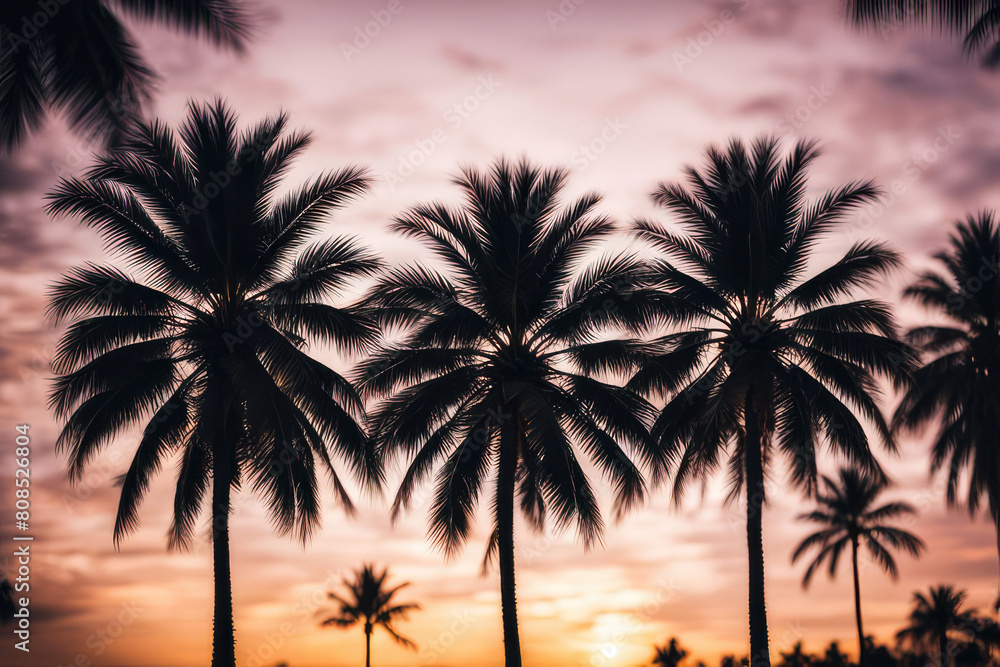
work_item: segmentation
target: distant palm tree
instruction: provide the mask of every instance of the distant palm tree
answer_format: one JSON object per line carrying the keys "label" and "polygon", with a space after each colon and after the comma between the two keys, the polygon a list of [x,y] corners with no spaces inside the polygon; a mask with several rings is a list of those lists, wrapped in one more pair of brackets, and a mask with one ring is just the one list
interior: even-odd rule
{"label": "distant palm tree", "polygon": [[847,667],[851,664],[848,655],[841,652],[838,644],[835,640],[829,646],[822,657],[815,663],[817,667]]}
{"label": "distant palm tree", "polygon": [[808,168],[819,153],[812,142],[801,142],[783,159],[775,137],[762,137],[748,149],[741,141],[733,140],[725,150],[710,147],[705,171],[687,168],[689,187],[661,184],[653,200],[674,212],[686,234],[678,234],[655,222],[637,221],[637,234],[666,253],[669,259],[651,262],[651,282],[665,291],[665,314],[681,328],[658,341],[667,351],[650,362],[628,384],[639,392],[669,396],[651,432],[675,467],[674,500],[679,503],[682,491],[692,479],[705,480],[727,457],[732,501],[746,490],[749,567],[749,620],[752,665],[769,665],[761,514],[765,499],[765,466],[781,453],[790,466],[792,482],[811,493],[816,483],[815,454],[822,440],[857,466],[875,475],[882,474],[854,408],[871,422],[887,448],[895,445],[874,397],[876,374],[901,385],[913,361],[908,347],[897,340],[890,306],[877,300],[843,301],[845,297],[899,265],[899,256],[880,242],[863,241],[853,244],[841,259],[808,278],[805,273],[817,243],[846,220],[848,213],[877,198],[878,191],[871,182],[850,183],[809,204],[804,200]]}
{"label": "distant palm tree", "polygon": [[894,415],[894,428],[920,433],[931,423],[938,425],[930,459],[932,473],[947,467],[947,501],[951,507],[959,504],[959,485],[967,472],[968,486],[964,501],[973,516],[984,500],[994,524],[1000,560],[1000,414],[995,397],[1000,396],[1000,227],[991,212],[984,212],[956,224],[949,251],[936,254],[944,269],[925,272],[903,293],[945,319],[945,323],[918,327],[907,332],[908,339],[925,353],[925,364],[914,373],[914,382],[904,395]]}
{"label": "distant palm tree", "polygon": [[937,649],[940,667],[948,666],[948,652],[949,632],[966,632],[975,617],[973,611],[961,609],[967,595],[965,590],[955,589],[951,584],[931,587],[929,597],[919,592],[914,594],[914,608],[909,615],[909,626],[897,632],[897,638],[902,642],[909,642],[914,648]]}
{"label": "distant palm tree", "polygon": [[240,50],[246,45],[251,23],[239,0],[49,0],[4,0],[0,5],[0,141],[9,151],[42,122],[47,106],[66,112],[71,126],[102,138],[116,138],[134,122],[155,78],[138,53],[136,43],[118,14],[141,20],[153,20],[195,34],[203,34],[216,44]]}
{"label": "distant palm tree", "polygon": [[865,647],[863,667],[899,667],[903,664],[898,661],[892,651],[886,645],[876,644],[872,636],[865,637]]}
{"label": "distant palm tree", "polygon": [[600,541],[603,525],[597,497],[577,456],[588,456],[613,482],[617,515],[643,498],[644,477],[619,444],[633,448],[646,463],[656,464],[658,452],[647,433],[652,407],[630,391],[594,376],[624,375],[633,370],[647,347],[636,341],[596,337],[604,325],[633,323],[638,302],[620,298],[642,261],[629,253],[606,256],[577,274],[582,259],[616,230],[609,218],[593,213],[600,197],[591,193],[560,209],[558,198],[568,174],[562,170],[541,170],[524,161],[513,164],[501,158],[486,174],[469,168],[456,181],[465,194],[465,206],[456,210],[441,204],[420,205],[396,220],[393,229],[423,241],[449,273],[418,264],[391,269],[370,293],[369,305],[385,325],[403,326],[402,340],[374,355],[359,368],[362,391],[381,400],[370,416],[373,432],[388,458],[411,458],[391,510],[395,519],[409,504],[414,490],[437,466],[436,491],[430,511],[430,538],[450,557],[467,541],[481,490],[489,477],[496,479],[491,536],[486,559],[498,554],[506,666],[521,666],[515,591],[514,542],[515,498],[531,526],[540,531],[551,511],[559,528],[574,521],[586,548]]}
{"label": "distant palm tree", "polygon": [[814,656],[804,652],[802,642],[800,641],[795,644],[792,652],[786,653],[781,653],[782,661],[779,667],[809,667],[813,664]]}
{"label": "distant palm tree", "polygon": [[845,5],[849,19],[857,25],[874,27],[884,33],[910,25],[930,25],[963,38],[963,48],[966,56],[981,54],[985,65],[991,67],[1000,66],[1000,3],[992,0],[846,0]]}
{"label": "distant palm tree", "polygon": [[366,667],[371,666],[371,636],[375,627],[380,626],[387,631],[396,642],[410,649],[417,649],[414,642],[398,633],[392,625],[397,620],[405,620],[410,611],[419,610],[420,606],[414,603],[395,604],[393,598],[403,588],[409,585],[408,582],[389,588],[386,585],[388,569],[377,572],[372,564],[365,564],[361,570],[357,570],[353,579],[343,579],[343,585],[348,591],[343,595],[328,591],[328,596],[341,605],[337,615],[324,620],[322,625],[347,628],[361,622],[366,636]]}
{"label": "distant palm tree", "polygon": [[916,557],[925,546],[921,540],[907,531],[887,525],[887,521],[916,513],[915,509],[907,503],[895,502],[874,506],[879,496],[889,485],[888,480],[863,474],[852,468],[840,469],[839,483],[823,475],[825,489],[816,496],[821,509],[800,515],[800,519],[822,524],[823,528],[805,538],[792,554],[792,563],[796,562],[806,551],[818,546],[819,552],[806,570],[803,580],[803,587],[808,587],[813,574],[825,561],[829,563],[829,574],[834,577],[842,552],[850,545],[853,566],[855,607],[859,649],[859,663],[864,664],[865,647],[862,623],[858,559],[859,544],[863,541],[875,563],[894,578],[898,578],[898,570],[888,547],[904,550]]}
{"label": "distant palm tree", "polygon": [[14,615],[17,610],[14,600],[14,588],[10,581],[5,577],[0,577],[0,623],[6,624],[14,619]]}
{"label": "distant palm tree", "polygon": [[116,436],[148,418],[129,470],[121,478],[121,496],[114,532],[115,544],[139,526],[138,508],[152,479],[172,453],[181,455],[168,547],[187,549],[209,488],[215,578],[214,667],[230,667],[235,662],[228,526],[233,492],[249,486],[267,502],[275,528],[305,540],[319,524],[322,505],[315,470],[317,463],[328,470],[341,505],[353,512],[351,501],[334,468],[330,448],[346,460],[354,476],[367,485],[378,485],[382,476],[374,449],[360,425],[364,405],[350,382],[303,352],[308,338],[330,343],[348,352],[362,350],[377,338],[377,325],[352,307],[338,308],[322,302],[355,277],[372,275],[381,264],[346,237],[304,245],[332,211],[366,190],[370,181],[358,167],[327,174],[276,201],[273,195],[294,158],[309,144],[308,134],[285,135],[286,116],[273,117],[244,132],[237,132],[235,115],[222,103],[192,106],[179,134],[157,123],[141,126],[123,149],[107,153],[82,179],[64,179],[50,196],[49,213],[76,215],[99,232],[139,275],[135,278],[109,265],[74,267],[51,291],[50,313],[58,320],[74,319],[56,349],[51,407],[66,423],[55,447],[69,452],[69,478],[79,480],[87,463]]}
{"label": "distant palm tree", "polygon": [[662,647],[654,647],[655,654],[651,664],[663,667],[677,667],[688,655],[688,651],[682,648],[676,638],[670,638],[669,642]]}

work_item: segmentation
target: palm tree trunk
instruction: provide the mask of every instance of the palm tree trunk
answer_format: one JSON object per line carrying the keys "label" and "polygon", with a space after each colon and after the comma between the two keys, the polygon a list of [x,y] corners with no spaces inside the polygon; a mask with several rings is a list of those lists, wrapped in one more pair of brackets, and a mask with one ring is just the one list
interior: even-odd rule
{"label": "palm tree trunk", "polygon": [[769,648],[765,600],[763,547],[762,538],[762,515],[764,496],[764,483],[762,453],[763,435],[760,415],[754,395],[755,391],[752,386],[747,393],[744,409],[745,425],[746,430],[744,451],[746,472],[747,514],[747,532],[749,567],[749,624],[751,651],[751,666],[756,667],[770,667]]}
{"label": "palm tree trunk", "polygon": [[502,428],[498,475],[497,496],[498,557],[501,585],[502,620],[503,626],[505,663],[506,667],[521,667],[521,658],[516,603],[514,552],[514,497],[518,451],[518,419],[515,412]]}
{"label": "palm tree trunk", "polygon": [[858,540],[855,536],[852,541],[852,552],[854,583],[854,592],[856,616],[856,622],[858,635],[859,649],[859,667],[864,667],[865,661],[864,635],[862,623],[858,560]]}
{"label": "palm tree trunk", "polygon": [[[1000,517],[995,522],[995,529],[997,548],[998,563],[1000,563]],[[1000,612],[1000,578],[998,580],[997,596],[994,603],[994,613]]]}
{"label": "palm tree trunk", "polygon": [[235,649],[229,535],[231,461],[224,455],[226,451],[217,451],[213,459],[213,496],[212,509],[214,576],[214,603],[212,667],[235,667]]}
{"label": "palm tree trunk", "polygon": [[371,667],[371,642],[372,628],[370,624],[366,624],[365,630],[366,640],[366,667]]}
{"label": "palm tree trunk", "polygon": [[939,663],[940,667],[947,667],[948,663],[947,648],[947,636],[946,631],[942,631],[939,635]]}

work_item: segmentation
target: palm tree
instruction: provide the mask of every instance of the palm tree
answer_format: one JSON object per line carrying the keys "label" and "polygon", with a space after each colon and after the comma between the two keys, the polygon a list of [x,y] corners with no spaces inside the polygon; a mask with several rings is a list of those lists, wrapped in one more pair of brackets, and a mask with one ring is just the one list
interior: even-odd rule
{"label": "palm tree", "polygon": [[795,644],[792,652],[786,653],[781,653],[782,660],[781,667],[809,667],[813,664],[814,656],[804,652],[802,642],[800,641]]}
{"label": "palm tree", "polygon": [[669,642],[661,647],[654,647],[655,654],[651,664],[662,667],[677,667],[688,655],[688,651],[682,648],[676,638],[670,638]]}
{"label": "palm tree", "polygon": [[968,472],[968,485],[964,500],[971,515],[975,515],[984,499],[995,527],[1000,560],[1000,420],[995,399],[1000,389],[1000,230],[992,213],[984,212],[956,224],[949,251],[935,255],[945,269],[924,272],[903,294],[944,319],[943,323],[914,328],[907,333],[908,339],[925,353],[926,363],[915,372],[913,384],[904,395],[894,415],[894,428],[918,433],[931,423],[938,424],[931,455],[932,474],[947,466],[947,501],[950,507],[959,504],[959,486],[964,473]]}
{"label": "palm tree", "polygon": [[910,24],[935,26],[943,31],[963,37],[963,49],[966,56],[981,54],[985,65],[989,67],[1000,65],[1000,5],[994,0],[906,0],[846,0],[845,6],[849,20],[856,25],[874,27],[885,33]]}
{"label": "palm tree", "polygon": [[872,636],[865,637],[865,649],[864,653],[865,659],[864,667],[897,667],[902,664],[896,658],[888,647],[880,644],[876,644]]}
{"label": "palm tree", "polygon": [[14,615],[17,611],[17,607],[14,601],[14,588],[10,581],[5,577],[0,577],[0,623],[5,625],[14,619]]}
{"label": "palm tree", "polygon": [[847,667],[851,664],[848,656],[840,651],[838,643],[835,641],[829,645],[821,659],[817,661],[817,667]]}
{"label": "palm tree", "polygon": [[375,341],[378,327],[353,307],[337,308],[321,302],[356,277],[373,275],[380,262],[349,239],[337,238],[302,247],[332,211],[366,190],[370,179],[357,167],[326,174],[279,200],[273,194],[292,161],[309,143],[308,134],[285,134],[286,118],[282,113],[239,133],[234,113],[221,100],[209,105],[192,104],[179,134],[158,123],[140,125],[124,148],[106,153],[83,179],[64,179],[50,196],[49,213],[79,216],[121,254],[138,275],[127,274],[112,266],[88,264],[73,269],[51,289],[50,313],[59,321],[74,319],[58,345],[52,366],[57,374],[50,405],[65,424],[56,447],[68,451],[70,480],[79,480],[87,463],[107,444],[132,425],[147,421],[130,467],[120,480],[121,496],[114,531],[115,545],[139,526],[138,509],[151,480],[172,453],[181,455],[168,547],[187,549],[210,486],[215,584],[213,667],[229,667],[235,662],[228,524],[233,493],[248,485],[267,503],[276,530],[306,540],[319,524],[321,504],[315,471],[317,462],[327,469],[341,504],[351,513],[353,506],[331,460],[330,446],[367,488],[378,484],[382,476],[374,449],[358,422],[364,418],[362,401],[350,382],[303,352],[308,338],[330,343],[346,351],[358,351]]}
{"label": "palm tree", "polygon": [[840,470],[839,483],[824,475],[825,492],[820,492],[817,497],[820,509],[801,515],[800,519],[820,524],[822,528],[804,539],[792,554],[792,563],[796,562],[806,551],[818,546],[818,552],[806,571],[803,580],[803,587],[808,587],[814,572],[825,562],[829,562],[829,576],[834,577],[842,553],[850,545],[853,567],[855,608],[859,647],[859,664],[865,664],[865,637],[862,626],[858,557],[859,544],[863,541],[875,563],[894,579],[898,579],[898,570],[888,547],[905,550],[916,558],[924,547],[923,542],[908,531],[888,525],[887,521],[916,513],[915,509],[907,503],[895,502],[873,507],[879,496],[889,485],[888,480],[865,475],[852,468],[846,467]]}
{"label": "palm tree", "polygon": [[637,234],[667,254],[668,259],[651,262],[650,281],[664,291],[664,308],[679,329],[656,341],[666,349],[634,376],[628,385],[642,393],[669,397],[651,431],[673,465],[675,503],[691,479],[707,479],[727,456],[732,501],[746,490],[749,566],[749,620],[752,665],[769,665],[761,514],[765,499],[764,470],[779,453],[788,461],[791,481],[811,494],[816,484],[815,454],[821,439],[860,468],[881,476],[864,428],[851,408],[871,421],[887,448],[895,445],[874,397],[876,374],[901,384],[913,360],[909,348],[897,340],[890,307],[877,300],[842,301],[849,294],[899,265],[899,256],[880,242],[864,241],[853,244],[841,259],[809,278],[804,275],[814,246],[858,207],[877,198],[878,192],[872,182],[850,183],[809,204],[805,203],[806,171],[818,154],[814,142],[799,142],[783,160],[775,137],[762,137],[749,148],[734,139],[724,151],[710,147],[706,170],[686,169],[690,187],[660,184],[653,201],[674,212],[686,233],[678,234],[653,221],[637,221]]}
{"label": "palm tree", "polygon": [[437,467],[436,490],[430,511],[429,538],[451,558],[468,539],[479,496],[488,476],[496,480],[492,529],[485,562],[498,555],[506,666],[521,665],[515,596],[514,527],[515,498],[531,527],[540,531],[551,512],[559,529],[574,521],[586,548],[600,541],[603,524],[595,492],[577,457],[587,455],[612,481],[618,516],[643,498],[644,477],[619,444],[623,443],[654,467],[658,454],[646,431],[652,407],[628,390],[594,376],[625,375],[642,356],[646,346],[633,340],[598,338],[595,332],[609,324],[629,325],[642,301],[623,298],[641,259],[626,253],[604,257],[572,278],[582,258],[616,230],[610,219],[593,213],[600,197],[591,193],[559,210],[558,197],[568,175],[561,169],[541,170],[522,160],[516,165],[500,158],[487,174],[469,168],[455,181],[465,193],[465,207],[456,209],[440,204],[418,206],[394,221],[395,231],[424,241],[448,272],[417,264],[392,268],[370,293],[369,305],[385,325],[402,326],[401,340],[383,349],[360,367],[362,391],[381,400],[371,415],[372,430],[387,458],[411,458],[391,508],[394,519],[409,505],[415,488]]}
{"label": "palm tree", "polygon": [[956,589],[950,585],[931,586],[929,597],[920,592],[914,593],[914,607],[909,616],[910,625],[896,633],[898,641],[910,643],[912,647],[929,649],[937,647],[940,667],[948,666],[948,652],[949,632],[965,632],[974,618],[974,611],[961,609],[967,595],[966,590]]}
{"label": "palm tree", "polygon": [[396,632],[392,623],[398,619],[405,620],[409,612],[420,609],[420,605],[412,603],[395,604],[393,598],[403,588],[410,584],[407,582],[388,589],[386,585],[388,569],[377,572],[372,564],[365,564],[351,580],[344,578],[343,585],[347,590],[346,595],[328,592],[330,598],[341,605],[338,614],[323,621],[322,625],[349,628],[362,621],[366,638],[366,667],[371,666],[371,636],[375,626],[382,626],[396,642],[410,649],[417,649],[414,642]]}
{"label": "palm tree", "polygon": [[164,0],[55,0],[6,0],[0,4],[0,141],[9,150],[22,141],[27,133],[41,125],[47,106],[65,112],[72,127],[103,138],[116,139],[137,117],[141,103],[147,98],[155,77],[139,55],[137,45],[118,14],[141,20],[152,20],[195,34],[203,34],[215,44],[241,51],[249,36],[251,22],[239,0],[197,0],[181,2]]}

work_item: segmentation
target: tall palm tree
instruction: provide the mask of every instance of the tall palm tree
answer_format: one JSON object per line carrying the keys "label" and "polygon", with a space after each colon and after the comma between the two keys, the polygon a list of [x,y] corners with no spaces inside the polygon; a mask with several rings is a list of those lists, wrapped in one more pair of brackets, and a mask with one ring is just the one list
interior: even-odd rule
{"label": "tall palm tree", "polygon": [[924,272],[904,293],[944,320],[940,323],[914,328],[906,336],[925,353],[925,364],[915,372],[913,384],[904,395],[894,415],[894,428],[918,433],[932,423],[937,426],[932,452],[931,473],[947,467],[947,502],[951,507],[960,504],[960,483],[965,472],[969,481],[964,500],[971,515],[975,514],[984,500],[995,527],[1000,560],[1000,417],[995,398],[1000,390],[1000,227],[991,212],[984,212],[956,223],[949,250],[935,256],[944,269]]}
{"label": "tall palm tree", "polygon": [[596,332],[608,324],[629,325],[642,301],[623,298],[642,261],[628,253],[606,256],[573,277],[583,258],[616,229],[610,220],[593,212],[600,198],[590,193],[560,209],[558,197],[568,175],[561,169],[541,170],[522,160],[516,165],[500,158],[487,173],[468,168],[455,181],[466,197],[462,209],[438,204],[420,205],[395,220],[394,230],[425,242],[446,272],[420,264],[392,268],[370,293],[369,305],[385,324],[404,328],[401,339],[372,356],[360,369],[362,391],[381,400],[371,413],[372,431],[388,458],[408,457],[410,462],[391,509],[394,519],[409,505],[415,488],[437,467],[436,490],[430,512],[430,539],[450,558],[468,539],[482,486],[492,477],[496,483],[492,501],[493,527],[485,561],[498,555],[506,666],[521,665],[515,594],[514,533],[515,498],[531,527],[540,530],[551,512],[558,528],[574,522],[586,548],[601,540],[603,524],[596,494],[577,457],[588,456],[612,482],[618,516],[643,498],[644,476],[622,448],[623,444],[654,467],[658,454],[646,431],[652,406],[606,377],[630,373],[646,348],[641,342],[600,337]]}
{"label": "tall palm tree", "polygon": [[389,588],[386,585],[388,569],[377,572],[373,564],[365,564],[355,575],[353,579],[344,579],[343,584],[347,592],[343,595],[328,591],[328,597],[340,604],[338,614],[323,621],[323,625],[349,628],[362,621],[366,638],[366,667],[371,666],[371,636],[375,627],[380,626],[387,631],[396,642],[408,648],[415,649],[417,645],[413,641],[399,634],[392,625],[397,620],[405,620],[410,611],[419,610],[420,606],[414,603],[395,604],[393,598],[403,588],[409,585],[408,582]]}
{"label": "tall palm tree", "polygon": [[103,138],[116,138],[136,119],[141,103],[147,98],[155,77],[139,54],[136,44],[120,15],[141,20],[152,20],[195,34],[203,34],[216,44],[242,51],[249,35],[251,22],[240,0],[5,0],[0,5],[0,141],[9,151],[41,124],[47,107],[65,112],[72,127]]}
{"label": "tall palm tree", "polygon": [[654,648],[655,654],[651,664],[663,667],[677,667],[688,655],[688,651],[681,647],[678,640],[672,637],[664,646]]}
{"label": "tall palm tree", "polygon": [[916,558],[924,548],[924,543],[908,531],[889,525],[885,522],[917,512],[911,505],[901,502],[893,502],[874,507],[878,498],[889,485],[888,480],[865,475],[850,467],[840,469],[839,482],[823,475],[824,490],[816,496],[820,509],[801,515],[800,519],[820,524],[822,528],[805,538],[792,554],[792,563],[796,562],[806,551],[818,546],[818,552],[806,570],[802,585],[807,588],[814,573],[825,562],[829,562],[829,576],[834,577],[842,553],[850,545],[853,566],[855,610],[859,647],[859,664],[865,664],[865,638],[862,623],[858,559],[858,547],[863,541],[874,562],[896,580],[899,574],[894,559],[888,548],[903,549]]}
{"label": "tall palm tree", "polygon": [[984,64],[989,67],[1000,65],[1000,4],[993,0],[846,0],[844,4],[849,20],[856,25],[872,27],[885,32],[909,25],[928,25],[963,38],[963,49],[966,56],[981,55]]}
{"label": "tall palm tree", "polygon": [[897,638],[902,642],[908,642],[915,648],[937,649],[939,660],[938,664],[944,667],[948,665],[948,651],[949,633],[966,632],[974,617],[974,611],[961,609],[967,595],[966,590],[956,589],[950,585],[931,586],[928,597],[918,591],[914,595],[914,607],[909,616],[909,625],[897,633]]}
{"label": "tall palm tree", "polygon": [[846,296],[899,265],[899,256],[880,242],[863,241],[853,244],[842,258],[808,278],[805,273],[816,244],[845,221],[848,213],[877,198],[878,191],[871,182],[852,182],[809,203],[804,200],[807,169],[819,154],[813,142],[801,142],[784,158],[774,137],[761,137],[749,148],[736,139],[724,150],[709,148],[707,169],[687,168],[689,187],[661,184],[653,200],[676,214],[682,234],[652,221],[637,221],[637,233],[668,256],[650,264],[650,281],[665,292],[666,310],[677,328],[656,342],[666,349],[635,375],[628,385],[640,392],[668,397],[651,431],[674,468],[674,501],[679,503],[683,489],[693,479],[706,479],[727,457],[732,501],[745,489],[749,564],[749,618],[752,665],[769,665],[761,515],[765,499],[764,472],[778,454],[787,459],[791,481],[811,494],[817,482],[815,455],[821,440],[860,468],[874,475],[883,474],[870,450],[867,433],[852,408],[871,421],[885,447],[894,448],[893,437],[875,401],[875,375],[902,383],[913,360],[909,348],[897,340],[890,306],[875,300],[843,301]]}
{"label": "tall palm tree", "polygon": [[59,321],[73,320],[56,349],[51,407],[65,423],[56,448],[68,451],[70,479],[79,480],[87,463],[109,442],[135,423],[147,423],[128,471],[121,477],[121,495],[114,531],[115,545],[139,526],[139,506],[153,476],[173,453],[180,456],[169,548],[187,548],[210,487],[215,587],[213,667],[230,667],[235,662],[228,525],[233,493],[247,485],[265,501],[277,531],[306,540],[320,522],[321,500],[315,472],[317,462],[327,470],[340,503],[351,513],[353,506],[331,460],[331,447],[364,486],[376,486],[382,477],[374,449],[358,422],[364,418],[362,401],[349,381],[305,353],[307,339],[328,342],[348,352],[362,350],[376,339],[377,327],[354,307],[333,307],[322,302],[353,278],[375,274],[380,262],[349,239],[337,238],[304,245],[332,211],[366,190],[370,180],[358,167],[325,174],[278,200],[273,194],[292,161],[309,143],[308,134],[285,134],[286,116],[280,114],[239,133],[234,113],[219,100],[211,105],[192,104],[179,133],[158,123],[140,125],[124,148],[106,153],[83,179],[64,179],[50,196],[49,213],[75,215],[99,232],[138,274],[129,275],[112,266],[88,264],[73,269],[51,289],[50,313]]}

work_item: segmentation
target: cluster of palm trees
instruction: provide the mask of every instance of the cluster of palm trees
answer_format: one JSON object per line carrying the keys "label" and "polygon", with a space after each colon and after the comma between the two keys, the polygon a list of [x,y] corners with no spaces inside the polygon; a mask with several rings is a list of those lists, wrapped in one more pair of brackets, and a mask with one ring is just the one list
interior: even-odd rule
{"label": "cluster of palm trees", "polygon": [[[51,289],[50,314],[69,325],[55,354],[51,409],[66,422],[56,447],[67,452],[73,479],[109,441],[138,423],[146,426],[121,486],[115,543],[139,527],[139,505],[154,476],[171,457],[179,459],[169,547],[187,547],[207,500],[215,562],[214,666],[235,664],[228,528],[232,494],[246,488],[266,502],[277,531],[306,541],[320,522],[319,464],[346,512],[355,511],[340,465],[365,492],[384,486],[386,461],[408,461],[391,509],[399,517],[419,486],[434,476],[429,538],[449,556],[462,547],[470,534],[484,485],[491,491],[492,529],[485,556],[499,562],[506,665],[520,665],[514,570],[514,516],[517,506],[532,528],[574,525],[585,547],[599,543],[604,526],[597,493],[580,460],[589,459],[611,483],[615,516],[622,516],[659,484],[670,484],[677,503],[687,485],[727,469],[733,499],[745,493],[750,574],[751,661],[768,665],[761,517],[765,499],[765,471],[785,460],[793,483],[822,502],[810,518],[828,525],[799,548],[820,547],[817,564],[863,544],[889,572],[896,570],[885,546],[919,552],[920,540],[883,522],[910,509],[899,503],[869,507],[888,480],[869,443],[866,421],[883,449],[894,451],[896,428],[916,427],[945,413],[934,462],[949,461],[951,501],[963,468],[971,468],[970,508],[996,484],[989,370],[996,358],[998,280],[980,269],[999,246],[997,225],[988,214],[962,223],[942,261],[947,273],[924,274],[906,293],[944,311],[953,325],[916,328],[904,342],[886,302],[850,297],[902,263],[884,242],[856,241],[839,260],[817,271],[809,263],[818,244],[879,192],[871,182],[851,183],[806,202],[807,170],[818,154],[814,143],[800,142],[785,156],[773,137],[709,149],[707,168],[688,168],[688,185],[662,184],[653,198],[675,215],[676,228],[642,219],[624,231],[597,210],[599,195],[560,202],[566,172],[499,159],[485,172],[467,168],[457,179],[462,205],[422,204],[394,218],[393,230],[421,240],[438,261],[388,267],[356,238],[312,239],[333,212],[370,188],[370,177],[357,166],[325,173],[282,198],[273,195],[292,159],[308,146],[308,135],[288,132],[283,114],[240,131],[233,112],[220,102],[193,105],[179,132],[156,122],[139,124],[80,178],[64,178],[49,196],[48,212],[75,216],[98,231],[135,273],[93,263],[73,269]],[[306,355],[307,342],[328,343],[361,360],[345,375]],[[900,388],[905,396],[892,424],[883,418],[876,387],[879,377]],[[818,475],[817,455],[824,446],[849,463],[841,486]],[[632,245],[585,261],[615,234],[632,234]],[[362,297],[346,304],[343,292],[364,278],[373,282]],[[913,342],[929,354],[922,367]]]}
{"label": "cluster of palm trees", "polygon": [[[908,619],[908,624],[896,633],[897,646],[893,649],[876,643],[871,636],[864,637],[864,652],[857,663],[852,663],[847,655],[842,652],[837,642],[832,642],[822,655],[814,655],[805,651],[801,641],[797,642],[789,652],[781,652],[778,667],[848,667],[854,664],[870,667],[939,667],[951,665],[958,667],[980,667],[998,664],[995,652],[1000,646],[1000,625],[995,620],[972,609],[963,609],[967,593],[950,585],[931,586],[928,593],[914,593],[914,604]],[[676,638],[671,638],[666,645],[654,648],[653,665],[680,667],[689,655]],[[720,667],[735,667],[740,664],[750,664],[749,658],[738,659],[734,656],[723,656]],[[699,667],[703,667],[705,663],[698,661]]]}
{"label": "cluster of palm trees", "polygon": [[[275,195],[290,164],[309,144],[308,134],[288,132],[283,114],[241,131],[225,103],[194,104],[179,131],[138,117],[151,77],[116,12],[165,21],[239,50],[253,23],[236,2],[85,1],[63,4],[38,19],[36,3],[18,0],[0,8],[0,83],[0,133],[9,148],[40,124],[46,106],[67,112],[72,125],[109,139],[111,147],[83,177],[63,179],[50,195],[49,214],[75,216],[98,231],[134,273],[109,264],[74,267],[50,291],[53,320],[69,324],[53,361],[52,409],[65,425],[56,447],[68,453],[72,480],[113,439],[138,424],[145,427],[123,483],[114,533],[115,544],[139,526],[139,506],[155,474],[172,458],[178,461],[170,548],[187,548],[207,503],[215,566],[214,667],[236,664],[228,533],[232,494],[251,490],[266,502],[277,531],[306,541],[320,523],[319,464],[346,513],[355,511],[342,466],[363,492],[374,494],[386,484],[386,461],[408,463],[390,510],[400,517],[419,486],[434,477],[429,538],[449,556],[466,543],[485,487],[493,521],[485,558],[499,563],[506,665],[520,665],[514,562],[514,516],[518,506],[532,528],[575,526],[585,547],[600,543],[604,523],[596,491],[581,462],[588,459],[611,483],[616,518],[664,483],[679,503],[686,488],[726,468],[733,500],[744,499],[748,535],[751,663],[769,665],[761,523],[767,469],[785,463],[793,484],[822,503],[810,518],[826,525],[799,550],[820,550],[806,580],[825,558],[834,572],[841,552],[863,545],[890,574],[895,571],[887,546],[919,553],[920,540],[883,522],[909,510],[900,504],[868,507],[888,480],[868,440],[893,453],[899,432],[936,427],[932,466],[948,470],[948,501],[976,511],[983,501],[1000,527],[1000,463],[995,410],[1000,302],[997,223],[987,212],[958,223],[939,270],[922,275],[905,293],[946,321],[900,334],[886,302],[853,296],[903,264],[884,242],[860,241],[819,272],[812,264],[817,246],[879,194],[872,182],[853,182],[806,202],[806,173],[818,154],[812,143],[799,143],[786,155],[771,137],[709,149],[704,169],[688,168],[686,184],[662,184],[653,195],[675,224],[639,219],[624,230],[598,211],[598,194],[561,202],[567,172],[498,159],[487,171],[468,169],[456,178],[462,205],[424,204],[395,217],[393,230],[422,241],[436,262],[390,267],[355,238],[312,240],[334,212],[371,189],[372,179],[362,167],[325,172],[285,197]],[[997,25],[993,3],[859,2],[847,3],[858,21],[935,16],[970,35],[970,48],[987,44]],[[304,352],[308,343],[328,344],[359,361],[350,373],[339,373]],[[849,464],[838,485],[818,473],[817,454],[825,447]],[[893,419],[883,417],[880,382],[903,394]],[[631,234],[630,248],[585,261],[608,240]],[[371,281],[364,296],[349,303],[344,293]],[[860,641],[860,596],[854,576]],[[934,14],[954,4],[960,13]]]}

